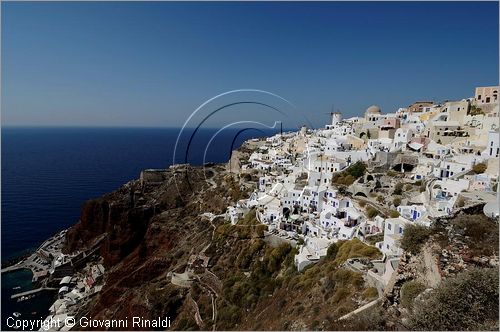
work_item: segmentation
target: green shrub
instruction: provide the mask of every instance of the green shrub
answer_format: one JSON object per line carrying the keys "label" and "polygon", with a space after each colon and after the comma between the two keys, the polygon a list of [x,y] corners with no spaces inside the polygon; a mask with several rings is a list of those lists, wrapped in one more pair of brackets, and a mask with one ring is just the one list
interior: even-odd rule
{"label": "green shrub", "polygon": [[351,185],[356,179],[351,175],[343,173],[337,173],[333,175],[332,182],[335,184],[347,186]]}
{"label": "green shrub", "polygon": [[424,305],[414,307],[413,314],[411,318],[411,328],[421,330],[475,330],[485,327],[485,322],[495,322],[491,325],[498,325],[499,300],[499,272],[497,268],[479,269],[474,268],[468,271],[459,273],[456,277],[445,279],[429,296],[426,300]]}
{"label": "green shrub", "polygon": [[395,207],[399,207],[397,206],[401,205],[401,199],[400,197],[396,197],[393,199],[393,203]]}
{"label": "green shrub", "polygon": [[384,237],[383,233],[378,233],[380,234],[370,235],[366,237],[366,243],[367,241],[370,245],[374,245],[378,242],[379,242],[383,241],[383,237]]}
{"label": "green shrub", "polygon": [[499,228],[498,223],[491,220],[481,213],[481,214],[472,216],[466,215],[460,215],[455,218],[453,222],[454,231],[458,233],[464,234],[465,238],[464,240],[473,255],[498,255],[499,249],[499,235],[498,237]]}
{"label": "green shrub", "polygon": [[364,175],[366,170],[366,165],[362,162],[361,161],[357,161],[357,162],[353,164],[347,168],[346,173],[356,178],[358,178]]}
{"label": "green shrub", "polygon": [[487,168],[487,167],[486,163],[478,163],[473,166],[472,169],[476,174],[481,174],[485,172]]}
{"label": "green shrub", "polygon": [[225,223],[220,225],[216,228],[216,237],[221,238],[232,237],[242,239],[247,239],[262,238],[264,235],[264,231],[267,230],[267,225],[261,224],[256,218],[255,214],[255,210],[252,209],[234,226],[229,223]]}
{"label": "green shrub", "polygon": [[364,175],[366,170],[366,166],[363,162],[359,161],[350,166],[342,172],[335,173],[332,178],[332,183],[340,185],[348,186],[352,184],[357,179]]}
{"label": "green shrub", "polygon": [[391,210],[389,213],[389,217],[392,218],[396,218],[400,216],[399,212],[395,210]]}
{"label": "green shrub", "polygon": [[336,315],[341,316],[342,316],[349,313],[356,309],[356,307],[351,303],[347,303],[337,307],[335,311]]}
{"label": "green shrub", "polygon": [[416,297],[423,291],[426,289],[425,285],[417,281],[413,280],[407,282],[402,285],[400,292],[401,300],[401,304],[406,308],[411,310],[412,308],[413,302]]}
{"label": "green shrub", "polygon": [[388,170],[386,173],[387,176],[391,177],[395,177],[399,176],[399,173],[395,171],[391,170]]}
{"label": "green shrub", "polygon": [[241,309],[236,306],[228,304],[224,304],[226,305],[220,307],[218,310],[218,321],[223,322],[224,322],[223,326],[227,326],[228,327],[233,326],[238,323],[239,323],[241,316]]}
{"label": "green shrub", "polygon": [[368,300],[373,300],[377,298],[378,296],[378,292],[376,288],[374,287],[368,287],[370,288],[365,289],[362,294],[363,299]]}
{"label": "green shrub", "polygon": [[373,259],[378,258],[382,255],[376,247],[370,246],[360,241],[359,239],[355,238],[355,239],[347,241],[342,242],[338,249],[335,260],[335,263],[342,264],[350,258],[360,257],[364,257]]}
{"label": "green shrub", "polygon": [[468,113],[468,114],[473,115],[471,116],[485,114],[483,110],[479,107],[475,106],[477,105],[472,105],[469,110]]}
{"label": "green shrub", "polygon": [[361,273],[352,271],[352,270],[341,268],[334,271],[334,278],[336,286],[336,289],[341,289],[352,285],[358,288],[362,286],[364,282],[364,280]]}
{"label": "green shrub", "polygon": [[272,273],[279,271],[281,267],[281,265],[287,255],[291,250],[292,249],[290,245],[291,244],[285,243],[278,247],[273,249],[269,255],[266,255],[265,259],[267,258],[268,263],[267,264],[268,271]]}
{"label": "green shrub", "polygon": [[379,214],[378,210],[371,206],[368,206],[366,209],[366,216],[371,219],[372,218],[373,218]]}
{"label": "green shrub", "polygon": [[401,248],[404,250],[415,254],[419,252],[431,234],[431,230],[427,227],[420,225],[414,224],[410,224],[405,227],[402,239],[401,240]]}
{"label": "green shrub", "polygon": [[336,304],[348,297],[350,295],[350,291],[344,287],[336,287],[336,290],[333,296],[332,301],[335,305]]}
{"label": "green shrub", "polygon": [[465,200],[462,196],[458,198],[456,202],[457,207],[461,207],[465,206]]}
{"label": "green shrub", "polygon": [[334,260],[335,259],[338,252],[339,244],[340,246],[343,241],[340,241],[336,243],[333,243],[328,247],[327,252],[327,258],[330,259]]}
{"label": "green shrub", "polygon": [[393,195],[401,195],[403,191],[403,188],[404,184],[400,182],[396,184],[393,192]]}

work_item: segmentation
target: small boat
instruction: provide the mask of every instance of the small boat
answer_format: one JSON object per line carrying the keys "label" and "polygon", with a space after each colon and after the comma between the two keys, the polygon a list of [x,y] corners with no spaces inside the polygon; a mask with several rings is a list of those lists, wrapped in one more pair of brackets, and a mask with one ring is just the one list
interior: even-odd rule
{"label": "small boat", "polygon": [[15,312],[14,311],[13,316],[17,318],[21,316],[21,313],[17,312]]}
{"label": "small boat", "polygon": [[22,288],[20,286],[16,286],[11,289],[16,290],[18,290]]}

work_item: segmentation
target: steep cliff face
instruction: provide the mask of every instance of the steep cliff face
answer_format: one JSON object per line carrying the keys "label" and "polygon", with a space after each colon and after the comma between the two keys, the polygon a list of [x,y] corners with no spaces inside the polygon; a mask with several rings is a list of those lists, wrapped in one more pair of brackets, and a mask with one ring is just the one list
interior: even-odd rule
{"label": "steep cliff face", "polygon": [[89,201],[85,203],[82,209],[81,219],[79,223],[68,231],[67,238],[68,250],[74,250],[81,247],[85,247],[100,235],[106,235],[100,252],[104,259],[106,265],[110,266],[115,264],[132,252],[143,238],[153,214],[153,207],[149,206],[134,207],[130,199],[124,200],[117,195],[112,195],[114,196],[101,198]]}
{"label": "steep cliff face", "polygon": [[165,171],[160,182],[146,178],[129,182],[114,192],[89,201],[84,204],[79,222],[67,231],[65,251],[72,251],[91,247],[98,238],[103,237],[100,253],[108,269],[105,286],[102,291],[85,310],[96,318],[117,319],[135,316],[141,316],[155,318],[167,315],[173,316],[185,300],[186,291],[173,285],[167,281],[167,272],[181,270],[186,264],[190,252],[200,251],[210,243],[213,230],[208,222],[199,217],[202,212],[222,213],[230,202],[226,190],[228,186],[224,177],[224,165],[216,166],[209,169],[195,168],[188,166]]}
{"label": "steep cliff face", "polygon": [[125,319],[136,316],[152,319],[169,316],[175,329],[183,330],[190,329],[291,329],[332,328],[335,319],[376,298],[376,290],[367,288],[360,273],[342,268],[342,263],[332,257],[299,273],[292,262],[296,251],[289,243],[275,239],[271,242],[264,234],[264,227],[255,220],[255,213],[249,213],[237,226],[231,226],[220,216],[229,204],[242,197],[247,197],[250,189],[257,184],[254,177],[239,177],[227,173],[222,164],[205,169],[188,167],[168,170],[157,182],[158,176],[143,176],[140,180],[129,182],[117,191],[86,203],[83,208],[81,219],[67,234],[67,251],[91,246],[95,240],[105,235],[100,251],[108,268],[103,289],[82,311],[96,319]]}
{"label": "steep cliff face", "polygon": [[[243,197],[257,184],[253,176],[239,177],[226,171],[222,164],[202,169],[187,166],[169,170],[159,174],[143,174],[139,180],[132,181],[112,193],[84,204],[79,222],[67,232],[67,250],[86,248],[103,236],[101,253],[108,268],[103,289],[81,312],[96,319],[129,319],[135,315],[150,319],[169,316],[175,330],[231,330],[370,329],[457,329],[455,325],[438,325],[442,322],[468,322],[471,316],[458,316],[454,308],[460,302],[463,313],[470,304],[478,308],[474,315],[488,322],[482,325],[472,324],[468,328],[490,328],[498,325],[498,319],[488,307],[495,307],[490,299],[498,299],[498,281],[493,289],[491,280],[499,281],[493,270],[498,270],[498,225],[473,211],[467,211],[450,219],[438,222],[418,253],[407,253],[403,256],[393,290],[381,305],[347,320],[337,320],[343,315],[377,298],[377,290],[368,286],[360,273],[344,268],[343,263],[351,256],[329,257],[299,273],[292,262],[296,250],[287,243],[269,240],[251,212],[235,226],[229,224],[220,216],[228,205]],[[440,309],[437,313],[424,311],[430,307]],[[470,280],[482,280],[479,286]],[[448,294],[461,294],[463,297],[452,297]],[[451,317],[440,317],[442,311]]]}
{"label": "steep cliff face", "polygon": [[[114,192],[84,203],[79,222],[68,230],[66,240],[66,252],[90,247],[97,238],[104,236],[103,242],[100,253],[103,257],[107,266],[111,267],[120,262],[140,246],[142,250],[150,244],[146,239],[156,227],[152,220],[162,219],[167,215],[173,214],[172,219],[184,214],[194,216],[203,208],[218,213],[222,212],[223,205],[220,198],[220,193],[212,195],[208,194],[214,191],[207,180],[216,170],[207,171],[206,175],[203,169],[186,167],[181,169],[164,171],[163,178],[166,180],[159,182],[150,182],[146,179],[131,181]],[[204,198],[206,188],[208,197]],[[186,211],[181,211],[184,207]]]}

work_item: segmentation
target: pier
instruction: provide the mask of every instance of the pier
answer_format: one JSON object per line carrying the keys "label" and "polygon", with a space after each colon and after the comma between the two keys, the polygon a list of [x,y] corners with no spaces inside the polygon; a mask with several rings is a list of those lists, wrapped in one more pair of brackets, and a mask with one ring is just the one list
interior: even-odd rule
{"label": "pier", "polygon": [[1,269],[1,274],[8,273],[24,269],[30,270],[33,275],[32,281],[35,282],[47,275],[49,270],[49,266],[42,265],[36,261],[36,253],[32,254],[32,255],[21,262]]}
{"label": "pier", "polygon": [[29,269],[29,267],[27,267],[23,264],[18,264],[12,265],[5,268],[2,268],[1,271],[2,274],[22,269]]}
{"label": "pier", "polygon": [[11,296],[11,299],[16,299],[25,296],[36,294],[43,291],[55,291],[59,290],[57,288],[47,287],[43,287],[39,288],[23,292],[15,294]]}

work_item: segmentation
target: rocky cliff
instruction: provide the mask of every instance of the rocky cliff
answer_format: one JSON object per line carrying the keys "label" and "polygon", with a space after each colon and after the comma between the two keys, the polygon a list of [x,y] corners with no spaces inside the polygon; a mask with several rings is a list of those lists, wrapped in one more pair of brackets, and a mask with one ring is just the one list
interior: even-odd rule
{"label": "rocky cliff", "polygon": [[[224,165],[215,165],[207,168],[182,166],[163,171],[150,171],[141,175],[141,179],[129,182],[116,191],[85,203],[78,223],[67,232],[66,251],[90,247],[97,238],[103,237],[100,252],[107,268],[104,289],[80,312],[97,319],[126,319],[137,315],[152,319],[169,316],[175,329],[329,329],[333,328],[337,318],[376,298],[376,290],[367,286],[360,273],[342,268],[343,261],[357,253],[348,246],[339,249],[343,259],[335,259],[335,254],[300,273],[296,271],[293,260],[296,250],[291,244],[265,233],[265,227],[257,222],[254,211],[250,211],[237,225],[231,226],[221,215],[228,205],[243,197],[248,197],[249,192],[256,184],[257,178],[251,174],[240,176],[227,172]],[[357,248],[361,250],[364,245],[357,243]],[[368,250],[373,256],[377,250]]]}
{"label": "rocky cliff", "polygon": [[[341,242],[318,264],[311,265],[299,274],[292,263],[296,250],[291,244],[271,238],[251,211],[236,225],[229,225],[221,215],[229,205],[244,197],[256,186],[257,177],[251,173],[240,176],[227,171],[226,165],[215,165],[203,168],[184,165],[162,171],[152,170],[143,172],[140,179],[129,182],[116,191],[85,203],[78,223],[67,232],[66,251],[91,247],[97,238],[102,238],[100,252],[107,268],[104,289],[80,313],[96,319],[131,319],[134,315],[150,319],[169,316],[174,330],[289,330],[312,329],[328,330],[393,329],[456,329],[461,326],[442,322],[458,322],[466,328],[489,328],[498,326],[498,300],[495,310],[482,310],[496,305],[491,299],[498,295],[498,225],[473,211],[467,211],[448,220],[441,220],[419,240],[417,249],[413,248],[404,254],[392,288],[382,299],[381,304],[345,320],[337,319],[377,298],[377,290],[367,285],[361,273],[344,267],[345,259],[369,252],[372,259],[378,255],[361,243]],[[477,309],[472,316],[454,310],[455,303],[462,303],[458,311],[473,305]],[[468,301],[460,301],[448,294],[457,294]],[[428,307],[439,308],[439,313],[426,311]]]}

